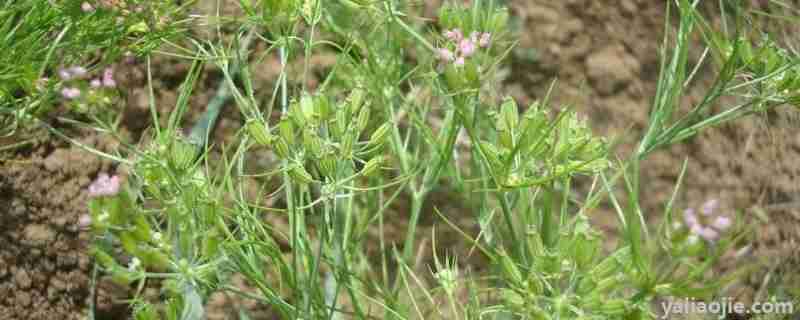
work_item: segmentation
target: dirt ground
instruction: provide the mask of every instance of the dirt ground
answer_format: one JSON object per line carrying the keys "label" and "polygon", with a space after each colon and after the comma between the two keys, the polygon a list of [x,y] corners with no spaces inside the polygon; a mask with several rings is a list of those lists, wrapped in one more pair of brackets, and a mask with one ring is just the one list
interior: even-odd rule
{"label": "dirt ground", "polygon": [[[598,133],[621,137],[618,154],[628,155],[646,123],[648,108],[655,91],[665,9],[662,1],[640,0],[614,0],[519,1],[510,4],[519,27],[520,44],[510,59],[510,74],[503,89],[524,105],[543,97],[553,77],[559,79],[553,103],[573,105],[590,120]],[[31,138],[32,143],[0,154],[0,272],[0,319],[82,319],[88,307],[92,264],[87,254],[88,234],[77,228],[78,217],[86,212],[86,187],[101,172],[114,172],[116,165],[39,130],[33,135],[0,140],[0,146]],[[800,268],[800,180],[800,124],[782,109],[759,118],[745,119],[707,131],[685,143],[654,154],[643,167],[642,192],[648,216],[657,216],[672,190],[684,159],[688,159],[689,167],[679,204],[693,207],[710,198],[719,198],[729,210],[741,212],[753,232],[742,258],[759,265],[759,270],[732,289],[731,294],[744,301],[752,301],[769,282],[764,279],[769,272],[786,275],[784,282],[787,287],[800,288],[800,278],[788,276]],[[123,125],[134,141],[149,124],[143,62],[120,65],[119,72],[127,97]],[[165,111],[178,99],[175,92],[189,64],[159,57],[153,69],[158,104]],[[126,293],[100,279],[97,305],[99,319],[119,319],[124,310],[111,302]],[[196,89],[191,105],[201,108],[211,98],[220,75],[211,70]],[[100,150],[113,150],[115,146],[111,140],[87,131],[68,130],[69,135],[82,143]],[[224,141],[226,134],[238,128],[241,121],[237,112],[224,112],[217,133],[218,141]],[[704,87],[713,79],[701,73],[699,83],[685,103],[697,102]],[[600,209],[595,219],[602,229],[613,233],[613,219]],[[270,79],[276,68],[268,68],[259,78]],[[226,299],[217,298],[211,303],[223,310]]]}

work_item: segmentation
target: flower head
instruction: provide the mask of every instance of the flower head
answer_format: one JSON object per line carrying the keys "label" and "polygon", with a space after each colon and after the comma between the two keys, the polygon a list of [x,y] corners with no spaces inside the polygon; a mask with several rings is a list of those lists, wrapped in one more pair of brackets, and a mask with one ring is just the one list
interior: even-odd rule
{"label": "flower head", "polygon": [[476,49],[476,43],[471,38],[469,39],[464,39],[459,42],[459,46],[458,48],[461,55],[466,58],[471,56],[475,53]]}
{"label": "flower head", "polygon": [[115,175],[110,177],[105,173],[101,173],[95,181],[90,185],[88,189],[89,197],[95,198],[96,197],[114,196],[119,192],[120,186],[120,180],[119,176]]}
{"label": "flower head", "polygon": [[104,71],[102,81],[104,86],[109,87],[115,87],[116,85],[116,81],[114,80],[113,73],[113,69],[111,68],[106,68]]}
{"label": "flower head", "polygon": [[691,208],[687,208],[684,212],[683,220],[690,233],[703,239],[709,242],[713,242],[719,239],[722,233],[732,225],[732,220],[727,216],[720,214],[715,214],[719,206],[719,200],[713,199],[705,202],[701,207],[699,216],[697,215],[695,209]]}
{"label": "flower head", "polygon": [[61,92],[62,96],[67,99],[74,99],[80,96],[82,94],[81,93],[80,89],[72,87],[66,87],[61,90]]}
{"label": "flower head", "polygon": [[448,30],[444,32],[444,36],[449,40],[455,42],[461,41],[463,38],[463,34],[461,30],[456,28],[457,29]]}
{"label": "flower head", "polygon": [[100,79],[95,78],[90,81],[90,86],[93,88],[98,88],[102,86],[102,83]]}

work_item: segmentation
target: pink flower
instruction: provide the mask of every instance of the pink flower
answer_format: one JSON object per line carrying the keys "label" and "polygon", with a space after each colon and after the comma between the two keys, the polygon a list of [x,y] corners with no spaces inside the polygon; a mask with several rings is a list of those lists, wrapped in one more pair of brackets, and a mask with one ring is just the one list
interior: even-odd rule
{"label": "pink flower", "polygon": [[459,44],[459,51],[463,57],[469,57],[474,54],[476,50],[476,46],[474,42],[470,39],[463,39]]}
{"label": "pink flower", "polygon": [[687,208],[684,212],[684,222],[690,233],[700,237],[709,242],[713,242],[719,239],[722,232],[726,230],[732,225],[732,221],[729,217],[722,215],[715,215],[715,212],[719,206],[719,200],[713,199],[704,203],[701,207],[701,215],[698,216],[693,208]]}
{"label": "pink flower", "polygon": [[491,34],[486,32],[485,32],[483,33],[482,33],[478,42],[480,47],[484,48],[488,47],[491,41]]}
{"label": "pink flower", "polygon": [[104,70],[102,82],[104,86],[109,87],[115,87],[116,83],[113,77],[113,69],[111,68],[107,68]]}
{"label": "pink flower", "polygon": [[90,228],[92,224],[92,217],[88,214],[84,214],[79,217],[77,225],[79,230],[86,230]]}
{"label": "pink flower", "polygon": [[453,61],[455,57],[453,52],[451,50],[444,48],[439,48],[437,51],[437,57],[441,60],[449,62]]}
{"label": "pink flower", "polygon": [[93,6],[89,3],[88,2],[84,2],[81,4],[81,8],[83,12],[88,13],[94,11],[94,10]]}
{"label": "pink flower", "polygon": [[707,241],[712,242],[718,239],[720,235],[719,232],[710,227],[697,227],[692,229],[693,233],[694,233]]}
{"label": "pink flower", "polygon": [[713,221],[711,225],[718,230],[723,231],[729,228],[732,224],[732,223],[731,219],[725,216],[717,216]]}
{"label": "pink flower", "polygon": [[98,88],[102,86],[102,83],[100,79],[95,78],[90,81],[90,86],[93,88]]}
{"label": "pink flower", "polygon": [[448,30],[444,32],[444,36],[451,41],[456,42],[460,41],[463,39],[463,35],[460,29],[457,28],[452,30]]}
{"label": "pink flower", "polygon": [[462,55],[455,60],[454,64],[459,67],[464,65],[465,63],[465,59]]}
{"label": "pink flower", "polygon": [[93,198],[98,197],[112,196],[116,195],[119,191],[120,187],[120,180],[119,176],[115,175],[110,177],[105,173],[101,173],[93,183],[89,186],[88,191],[89,197]]}
{"label": "pink flower", "polygon": [[696,215],[694,209],[690,208],[687,208],[684,212],[684,221],[687,226],[690,226],[698,224],[698,220]]}
{"label": "pink flower", "polygon": [[62,97],[69,99],[74,99],[80,96],[81,92],[78,88],[70,87],[66,87],[61,90]]}

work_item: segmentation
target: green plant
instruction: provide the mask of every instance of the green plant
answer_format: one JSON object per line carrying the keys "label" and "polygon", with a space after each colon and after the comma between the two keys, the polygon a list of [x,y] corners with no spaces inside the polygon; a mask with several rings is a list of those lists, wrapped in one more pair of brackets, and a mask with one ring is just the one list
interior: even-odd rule
{"label": "green plant", "polygon": [[[738,274],[712,278],[706,273],[739,235],[740,228],[716,228],[727,233],[701,239],[691,236],[700,223],[674,227],[679,179],[658,229],[648,228],[640,203],[640,165],[655,151],[688,138],[708,127],[794,102],[798,87],[796,57],[770,43],[755,43],[743,34],[748,25],[735,14],[733,34],[715,31],[688,0],[674,1],[680,17],[676,34],[665,36],[660,76],[648,126],[635,152],[615,162],[605,139],[596,135],[571,107],[556,111],[548,98],[522,109],[512,100],[493,97],[493,74],[513,46],[505,33],[508,13],[490,1],[476,1],[469,7],[450,3],[440,9],[438,31],[410,22],[410,8],[396,1],[239,1],[249,18],[230,45],[194,40],[194,63],[165,129],[155,124],[150,145],[130,148],[128,184],[120,193],[106,193],[90,203],[97,243],[94,253],[104,270],[123,283],[138,283],[140,290],[149,279],[164,279],[164,303],[134,297],[136,319],[202,319],[206,297],[218,289],[256,300],[283,318],[304,319],[378,318],[617,319],[652,319],[651,301],[662,296],[709,298]],[[433,278],[438,288],[425,283],[417,268],[417,226],[429,195],[440,189],[458,190],[477,198],[473,216],[480,228],[478,236],[459,229],[446,212],[438,215],[490,261],[486,278],[459,269],[456,258],[435,259]],[[234,145],[222,148],[221,163],[208,163],[210,148],[205,142],[222,105],[211,105],[189,140],[180,136],[179,126],[202,65],[211,62],[222,71],[225,87],[245,120]],[[256,98],[253,73],[260,59],[251,62],[245,34],[256,34],[269,45],[264,55],[278,54],[282,70],[269,99]],[[685,110],[679,107],[684,91],[709,56],[719,67],[717,80],[700,103]],[[609,254],[602,249],[604,235],[595,230],[587,216],[603,202],[616,209],[622,240]],[[338,61],[315,92],[306,86],[311,56],[320,51],[336,53]],[[386,219],[400,201],[410,202],[402,246],[392,246],[385,237]],[[698,66],[688,64],[691,35],[699,31],[710,47]],[[253,169],[248,158],[264,148],[276,156],[266,168]],[[247,293],[226,282],[232,274],[241,274],[258,293]],[[576,179],[593,177],[592,189],[584,199],[573,189]],[[259,193],[277,199],[271,207],[247,195],[255,180]],[[112,252],[116,244],[133,260],[127,268],[120,265]],[[301,75],[288,73],[288,64],[295,59],[306,63]],[[722,97],[734,98],[740,104],[712,112]],[[280,230],[265,222],[265,217],[287,220],[289,230]],[[368,256],[367,248],[377,246],[380,257]],[[462,290],[471,293],[466,303],[456,294]],[[281,120],[271,121],[274,112]]]}

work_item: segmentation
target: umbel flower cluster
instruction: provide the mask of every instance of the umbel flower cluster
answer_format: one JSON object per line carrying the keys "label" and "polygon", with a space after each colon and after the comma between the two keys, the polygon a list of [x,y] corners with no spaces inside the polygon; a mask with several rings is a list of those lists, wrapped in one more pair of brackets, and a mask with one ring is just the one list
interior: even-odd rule
{"label": "umbel flower cluster", "polygon": [[719,239],[722,233],[732,225],[732,221],[728,216],[718,213],[719,201],[714,199],[705,202],[700,209],[699,216],[694,208],[687,208],[684,212],[684,222],[689,231],[693,236],[697,236],[709,242],[713,242]]}
{"label": "umbel flower cluster", "polygon": [[[80,86],[82,81],[88,74],[87,69],[81,66],[74,66],[59,70],[58,74],[62,81],[69,84],[61,89],[61,96],[68,99],[76,99],[80,97],[82,93]],[[114,76],[114,72],[112,68],[106,68],[103,72],[102,76],[93,78],[89,81],[89,85],[92,89],[109,88],[113,88],[117,86]]]}
{"label": "umbel flower cluster", "polygon": [[476,53],[479,48],[487,48],[491,43],[491,34],[487,32],[482,32],[474,31],[466,38],[460,29],[456,28],[454,29],[445,31],[443,35],[448,40],[444,47],[437,49],[437,58],[446,63],[451,63],[456,66],[463,66],[468,58],[472,57]]}

